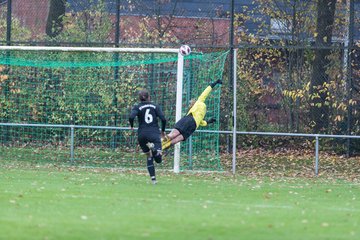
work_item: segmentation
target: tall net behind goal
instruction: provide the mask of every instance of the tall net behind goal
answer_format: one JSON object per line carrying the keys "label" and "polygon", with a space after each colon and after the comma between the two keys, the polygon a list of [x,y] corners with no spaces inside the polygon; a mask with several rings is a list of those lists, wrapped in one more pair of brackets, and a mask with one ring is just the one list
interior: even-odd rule
{"label": "tall net behind goal", "polygon": [[[84,166],[106,167],[145,168],[145,161],[137,142],[137,135],[129,129],[128,117],[132,106],[138,102],[137,91],[142,88],[146,88],[150,91],[152,100],[162,106],[165,115],[168,120],[168,130],[175,124],[178,54],[174,51],[151,52],[148,48],[145,52],[116,52],[111,49],[93,51],[81,51],[58,49],[51,50],[39,48],[35,50],[0,50],[0,161],[4,163],[69,164]],[[208,54],[195,54],[185,57],[183,79],[183,115],[186,114],[187,106],[190,99],[195,97],[214,79],[221,78],[227,53],[220,52]],[[180,169],[220,169],[218,148],[218,133],[195,133],[193,137],[182,145]],[[212,93],[207,102],[208,114],[219,118],[220,98],[220,89]],[[173,168],[172,155],[168,155],[163,168]],[[218,130],[218,123],[210,127],[213,130]]]}

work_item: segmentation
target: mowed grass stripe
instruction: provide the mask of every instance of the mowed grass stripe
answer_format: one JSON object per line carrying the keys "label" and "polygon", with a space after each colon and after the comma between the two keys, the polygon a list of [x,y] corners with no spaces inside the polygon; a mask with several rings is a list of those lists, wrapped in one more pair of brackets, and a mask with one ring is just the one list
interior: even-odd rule
{"label": "mowed grass stripe", "polygon": [[359,183],[321,179],[287,178],[276,179],[234,177],[223,174],[175,174],[159,171],[158,176],[159,184],[155,186],[151,185],[146,172],[91,171],[86,169],[28,168],[1,168],[0,177],[0,239],[359,239],[360,199]]}

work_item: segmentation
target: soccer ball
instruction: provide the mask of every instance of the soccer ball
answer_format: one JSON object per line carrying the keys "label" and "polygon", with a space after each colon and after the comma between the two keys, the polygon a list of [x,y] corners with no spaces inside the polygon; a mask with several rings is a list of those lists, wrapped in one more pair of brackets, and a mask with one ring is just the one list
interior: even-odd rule
{"label": "soccer ball", "polygon": [[186,56],[190,54],[191,52],[191,48],[187,45],[182,45],[179,50],[179,51],[181,55]]}

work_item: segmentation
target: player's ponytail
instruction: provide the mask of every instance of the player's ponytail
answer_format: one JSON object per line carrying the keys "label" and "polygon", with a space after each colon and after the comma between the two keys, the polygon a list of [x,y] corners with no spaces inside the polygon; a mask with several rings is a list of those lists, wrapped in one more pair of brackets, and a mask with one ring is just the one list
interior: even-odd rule
{"label": "player's ponytail", "polygon": [[139,91],[139,100],[143,102],[144,101],[149,101],[149,92],[145,89],[143,89]]}

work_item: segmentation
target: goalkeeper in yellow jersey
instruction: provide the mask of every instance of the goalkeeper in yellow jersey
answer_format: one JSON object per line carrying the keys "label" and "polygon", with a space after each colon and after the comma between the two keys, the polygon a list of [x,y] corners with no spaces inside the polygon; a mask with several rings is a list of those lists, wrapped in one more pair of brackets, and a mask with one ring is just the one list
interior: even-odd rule
{"label": "goalkeeper in yellow jersey", "polygon": [[206,121],[204,119],[206,112],[206,106],[205,101],[207,97],[213,88],[218,84],[222,84],[222,80],[217,80],[209,85],[201,94],[196,101],[192,101],[190,105],[190,109],[187,114],[187,115],[180,119],[175,125],[173,130],[167,135],[165,137],[162,142],[162,149],[164,150],[181,141],[185,141],[199,126],[205,126],[216,121],[214,117]]}

